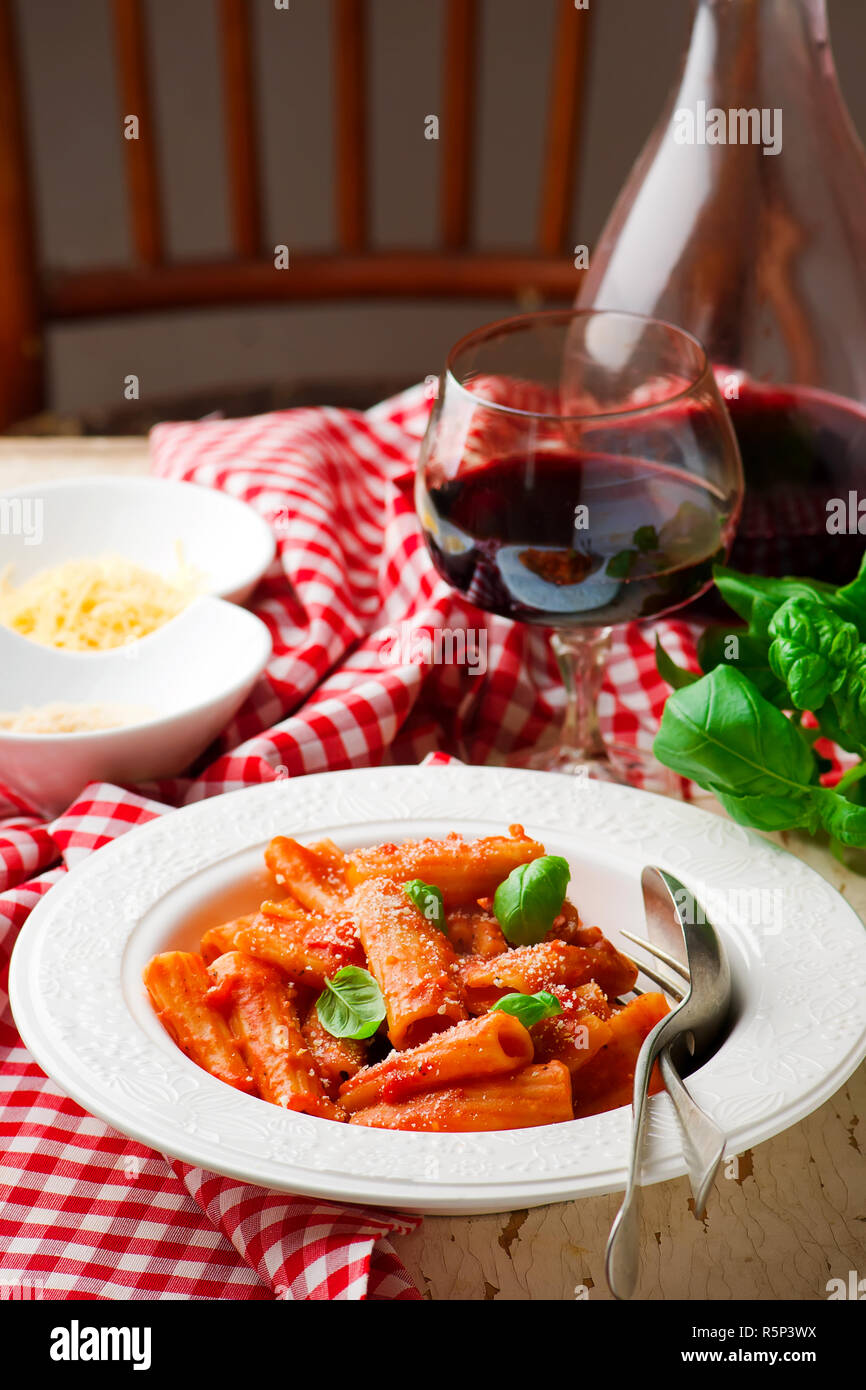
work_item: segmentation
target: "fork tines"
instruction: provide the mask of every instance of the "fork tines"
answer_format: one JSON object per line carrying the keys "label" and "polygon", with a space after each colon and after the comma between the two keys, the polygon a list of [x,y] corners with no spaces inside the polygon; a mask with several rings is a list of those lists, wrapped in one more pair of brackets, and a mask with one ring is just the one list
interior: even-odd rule
{"label": "fork tines", "polygon": [[[666,951],[650,942],[627,931],[621,930],[621,935],[673,970],[687,983],[690,978],[688,970]],[[686,996],[678,982],[673,981],[669,976],[639,961],[635,961],[642,973],[663,989],[679,1002]]]}

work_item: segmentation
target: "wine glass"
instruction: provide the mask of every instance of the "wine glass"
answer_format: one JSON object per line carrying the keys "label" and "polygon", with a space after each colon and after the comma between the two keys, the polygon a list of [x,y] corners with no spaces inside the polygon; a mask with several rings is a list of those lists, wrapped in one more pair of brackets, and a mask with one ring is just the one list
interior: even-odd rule
{"label": "wine glass", "polygon": [[612,626],[671,612],[703,592],[712,583],[712,566],[727,556],[742,501],[743,475],[736,439],[704,350],[694,337],[665,322],[623,312],[557,310],[517,316],[479,329],[460,340],[448,356],[420,456],[416,482],[416,506],[435,568],[451,585],[481,610],[547,628],[566,691],[565,715],[556,741],[509,761],[523,766],[671,789],[668,774],[644,752],[603,742],[597,715],[597,700]]}

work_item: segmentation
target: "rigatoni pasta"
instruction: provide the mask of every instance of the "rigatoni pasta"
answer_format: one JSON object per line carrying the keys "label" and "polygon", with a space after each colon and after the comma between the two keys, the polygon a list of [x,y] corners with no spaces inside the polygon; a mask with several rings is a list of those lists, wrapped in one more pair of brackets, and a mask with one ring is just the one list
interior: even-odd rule
{"label": "rigatoni pasta", "polygon": [[542,1020],[533,1031],[536,1058],[541,1061],[557,1058],[566,1065],[574,1081],[575,1076],[603,1048],[610,1044],[614,1035],[608,1021],[613,1012],[600,988],[594,982],[575,989],[553,988],[562,1011],[559,1015]]}
{"label": "rigatoni pasta", "polygon": [[490,896],[513,869],[544,854],[544,846],[528,838],[520,826],[512,826],[508,836],[498,836],[469,841],[455,832],[440,840],[429,839],[358,849],[347,857],[345,868],[346,881],[351,889],[370,879],[388,877],[399,883],[416,879],[435,885],[441,890],[446,908],[476,904],[478,899]]}
{"label": "rigatoni pasta", "polygon": [[332,842],[326,842],[318,848],[306,847],[287,837],[277,837],[270,842],[265,855],[266,862],[278,885],[288,887],[293,897],[305,907],[318,912],[331,913],[340,911],[347,895],[346,877],[342,859],[334,856]]}
{"label": "rigatoni pasta", "polygon": [[531,993],[551,985],[574,987],[593,980],[608,994],[615,996],[632,990],[637,978],[637,969],[631,961],[605,941],[604,946],[578,947],[559,940],[551,940],[528,946],[523,946],[492,957],[469,957],[460,968],[466,999],[471,1012],[482,1012],[504,994],[511,991]]}
{"label": "rigatoni pasta", "polygon": [[394,1052],[382,1062],[362,1070],[340,1087],[340,1101],[347,1110],[354,1111],[382,1100],[389,1102],[399,1101],[417,1092],[459,1081],[509,1073],[533,1061],[533,1041],[528,1030],[514,1017],[504,1013],[489,1013],[449,1028],[408,1052]]}
{"label": "rigatoni pasta", "polygon": [[571,1084],[568,1069],[559,1060],[544,1064],[527,1066],[508,1076],[487,1078],[419,1093],[403,1101],[377,1103],[350,1116],[350,1123],[379,1128],[424,1131],[489,1131],[524,1128],[561,1122],[572,1118]]}
{"label": "rigatoni pasta", "polygon": [[629,1103],[637,1054],[649,1030],[669,1009],[663,995],[647,994],[623,1003],[635,984],[637,968],[565,898],[569,866],[514,824],[507,834],[471,840],[456,834],[345,851],[328,839],[306,846],[282,835],[269,842],[265,855],[274,890],[255,913],[211,925],[202,935],[200,952],[166,952],[150,961],[143,978],[154,1007],[167,1030],[194,1063],[236,1088],[303,1115],[369,1127],[441,1132],[498,1130],[559,1123]]}
{"label": "rigatoni pasta", "polygon": [[302,1030],[304,1039],[312,1055],[314,1065],[328,1095],[335,1099],[342,1084],[357,1074],[366,1064],[368,1052],[367,1043],[355,1039],[335,1037],[326,1029],[319,1018],[317,1006],[314,1002],[307,1011]]}
{"label": "rigatoni pasta", "polygon": [[278,970],[240,952],[235,951],[222,954],[210,967],[209,974],[213,984],[209,998],[214,1007],[223,1009],[262,1099],[292,1110],[340,1120],[345,1116],[325,1095],[321,1079],[314,1066],[312,1054],[302,1034],[292,994]]}
{"label": "rigatoni pasta", "polygon": [[327,978],[346,965],[363,963],[363,956],[356,928],[348,917],[328,918],[290,908],[277,911],[282,905],[266,901],[258,914],[212,930],[202,938],[203,948],[210,953],[215,945],[222,943],[224,949],[236,950],[278,966],[295,986],[320,990]]}
{"label": "rigatoni pasta", "polygon": [[457,958],[446,936],[430,924],[397,884],[388,878],[375,878],[362,882],[353,895],[353,908],[362,946],[371,972],[377,981],[385,1001],[389,1039],[396,1049],[411,1047],[467,1017],[458,976]]}
{"label": "rigatoni pasta", "polygon": [[255,920],[255,914],[250,914],[208,929],[201,938],[200,947],[202,957],[207,965],[224,953],[234,950],[236,941],[239,933],[250,928]]}
{"label": "rigatoni pasta", "polygon": [[211,983],[202,958],[194,953],[174,951],[158,955],[149,962],[144,973],[144,982],[157,1015],[178,1046],[194,1061],[217,1079],[241,1090],[253,1091],[253,1081],[241,1056],[236,1040],[222,1015],[209,1004],[208,995]]}
{"label": "rigatoni pasta", "polygon": [[[644,1041],[652,1029],[668,1012],[668,1005],[663,995],[654,992],[644,994],[632,1000],[622,1009],[612,1013],[607,1025],[611,1032],[610,1040],[574,1078],[575,1117],[582,1117],[607,1111],[630,1103],[632,1084],[637,1057]],[[653,1069],[649,1089],[651,1095],[664,1088],[657,1062]]]}

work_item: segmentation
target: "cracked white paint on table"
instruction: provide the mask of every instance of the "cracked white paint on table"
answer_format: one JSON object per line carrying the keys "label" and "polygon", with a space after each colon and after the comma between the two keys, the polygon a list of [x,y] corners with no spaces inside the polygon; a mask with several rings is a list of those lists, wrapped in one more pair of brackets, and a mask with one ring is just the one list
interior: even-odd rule
{"label": "cracked white paint on table", "polygon": [[[678,1179],[645,1189],[642,1214],[643,1270],[639,1296],[649,1299],[824,1299],[830,1278],[866,1277],[866,1064],[818,1111],[773,1139],[740,1156],[736,1174],[728,1161],[719,1175],[703,1223],[693,1219],[687,1179]],[[498,1215],[426,1218],[415,1233],[395,1240],[396,1249],[427,1298],[473,1300],[575,1299],[576,1290],[592,1299],[608,1298],[603,1269],[604,1247],[619,1198],[613,1195]],[[147,448],[144,439],[0,439],[0,490],[34,481],[99,474],[137,475],[147,471]],[[795,834],[774,837],[829,880],[866,919],[866,881],[839,866],[826,850]],[[711,797],[700,803],[715,808]]]}

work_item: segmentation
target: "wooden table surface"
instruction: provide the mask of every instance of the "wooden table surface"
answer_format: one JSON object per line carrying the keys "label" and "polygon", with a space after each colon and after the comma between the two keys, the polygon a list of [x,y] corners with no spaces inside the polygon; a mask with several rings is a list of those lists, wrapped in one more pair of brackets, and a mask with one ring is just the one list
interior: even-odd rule
{"label": "wooden table surface", "polygon": [[[834,1096],[807,1119],[722,1167],[703,1222],[694,1220],[685,1177],[645,1189],[643,1206],[643,1274],[639,1295],[649,1299],[825,1299],[830,1278],[866,1277],[866,1064]],[[501,1300],[608,1298],[603,1265],[605,1242],[619,1199],[614,1195],[489,1216],[426,1218],[417,1232],[395,1241],[399,1255],[429,1299]],[[0,439],[0,490],[33,481],[98,474],[135,475],[148,471],[145,439]],[[866,918],[866,880],[846,871],[824,850],[799,835],[770,836],[814,867]],[[711,797],[702,804],[719,809]]]}

